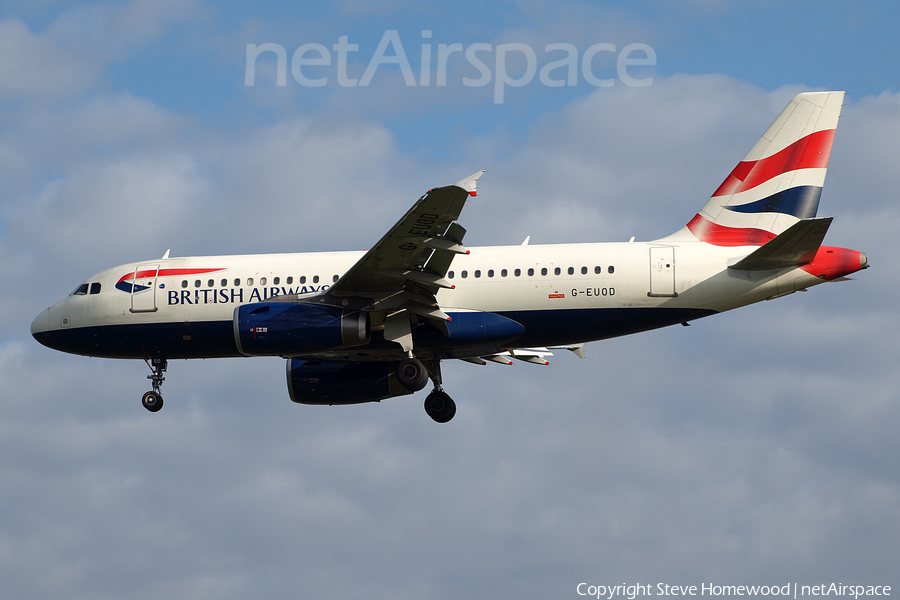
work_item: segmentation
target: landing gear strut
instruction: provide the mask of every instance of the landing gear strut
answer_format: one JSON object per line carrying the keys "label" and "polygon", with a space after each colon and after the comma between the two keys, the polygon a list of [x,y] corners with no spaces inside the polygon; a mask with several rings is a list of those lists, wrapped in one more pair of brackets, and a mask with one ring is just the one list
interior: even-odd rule
{"label": "landing gear strut", "polygon": [[456,415],[456,404],[449,395],[444,392],[441,385],[442,381],[439,359],[434,359],[431,363],[430,374],[435,386],[432,392],[426,397],[424,405],[425,411],[435,422],[442,423],[447,423]]}
{"label": "landing gear strut", "polygon": [[445,423],[451,420],[456,413],[456,405],[450,396],[444,392],[441,386],[441,380],[440,359],[435,358],[429,361],[427,367],[410,352],[409,356],[398,363],[395,373],[398,381],[404,388],[412,392],[418,391],[424,388],[427,384],[429,377],[434,381],[434,389],[425,399],[424,407],[427,414],[435,421],[439,423]]}
{"label": "landing gear strut", "polygon": [[163,374],[167,367],[167,360],[161,357],[154,357],[146,361],[153,374],[146,376],[151,380],[153,390],[145,393],[142,398],[142,403],[145,408],[152,412],[158,412],[163,406],[163,398],[160,393],[161,386],[165,379]]}

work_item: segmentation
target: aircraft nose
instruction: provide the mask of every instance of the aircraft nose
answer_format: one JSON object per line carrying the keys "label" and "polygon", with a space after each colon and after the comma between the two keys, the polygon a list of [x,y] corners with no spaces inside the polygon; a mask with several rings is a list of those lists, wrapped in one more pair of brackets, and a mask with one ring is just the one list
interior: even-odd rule
{"label": "aircraft nose", "polygon": [[34,319],[31,325],[31,333],[37,340],[37,335],[47,331],[51,328],[50,323],[50,313],[49,309],[45,309]]}

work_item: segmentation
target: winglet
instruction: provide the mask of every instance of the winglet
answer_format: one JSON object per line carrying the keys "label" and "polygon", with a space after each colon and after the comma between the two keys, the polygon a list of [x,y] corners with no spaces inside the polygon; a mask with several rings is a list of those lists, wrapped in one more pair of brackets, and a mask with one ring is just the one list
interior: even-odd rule
{"label": "winglet", "polygon": [[476,188],[476,181],[485,173],[484,169],[454,184],[461,188],[473,197],[477,195]]}

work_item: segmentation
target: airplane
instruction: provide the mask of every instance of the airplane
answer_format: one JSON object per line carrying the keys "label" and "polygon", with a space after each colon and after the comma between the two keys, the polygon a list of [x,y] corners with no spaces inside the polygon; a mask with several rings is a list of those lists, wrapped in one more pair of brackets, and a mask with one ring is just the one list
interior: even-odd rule
{"label": "airplane", "polygon": [[424,410],[435,422],[446,423],[456,414],[456,403],[443,389],[441,361],[457,359],[469,362],[511,364],[511,358],[544,365],[552,349],[567,348],[583,358],[584,343],[680,324],[754,303],[777,298],[869,268],[865,253],[821,244],[833,218],[816,217],[844,92],[809,92],[796,95],[686,226],[663,238],[647,242],[593,243],[465,247],[459,216],[484,171],[424,194],[369,251],[196,257],[164,257],[114,267],[88,278],[67,297],[41,312],[30,326],[34,339],[49,348],[83,356],[146,360],[152,389],[142,396],[143,406],[154,413],[164,405],[160,389],[170,359],[270,356],[285,357],[288,394],[293,403],[338,405],[370,402],[417,392],[433,382]]}

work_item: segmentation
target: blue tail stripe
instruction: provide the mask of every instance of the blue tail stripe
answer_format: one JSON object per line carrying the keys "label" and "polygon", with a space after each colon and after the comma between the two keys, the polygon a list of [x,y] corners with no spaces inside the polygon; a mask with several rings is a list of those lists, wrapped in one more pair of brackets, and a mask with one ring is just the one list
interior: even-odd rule
{"label": "blue tail stripe", "polygon": [[746,204],[734,206],[725,206],[726,209],[734,212],[747,213],[772,212],[792,215],[800,219],[816,217],[820,197],[822,190],[822,186],[798,186],[781,191],[760,200]]}

